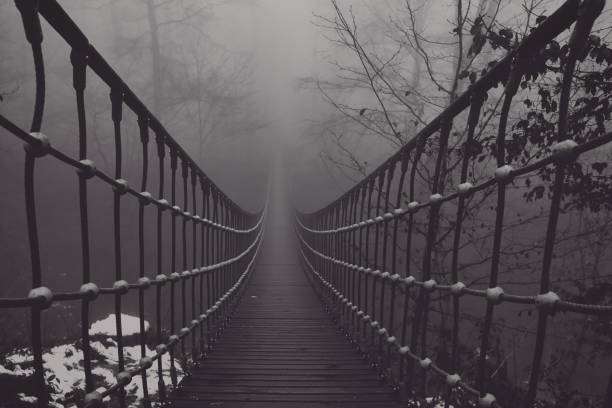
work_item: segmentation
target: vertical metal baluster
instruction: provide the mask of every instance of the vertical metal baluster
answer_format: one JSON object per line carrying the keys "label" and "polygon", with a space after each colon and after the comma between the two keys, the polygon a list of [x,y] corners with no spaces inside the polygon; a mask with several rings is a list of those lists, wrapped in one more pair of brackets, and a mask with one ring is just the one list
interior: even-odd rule
{"label": "vertical metal baluster", "polygon": [[[397,210],[402,210],[402,199],[404,192],[405,177],[407,172],[410,155],[410,149],[404,149],[401,156],[400,177],[398,183],[398,190],[396,195],[395,208]],[[393,235],[392,242],[393,242],[392,251],[392,269],[394,274],[399,274],[398,258],[397,254],[398,244],[398,232],[401,221],[400,217],[394,217]]]}
{"label": "vertical metal baluster", "polygon": [[[228,281],[228,266],[224,266],[221,270],[221,276],[222,288],[220,292],[220,298],[224,295],[227,289]],[[227,238],[227,234],[225,230],[221,230],[221,242],[223,257],[224,260],[228,258]],[[221,205],[222,210],[221,211],[221,223],[227,226],[227,221],[228,213],[226,205],[225,197],[222,196]],[[222,303],[222,319],[221,332],[224,329],[226,321],[227,302]]]}
{"label": "vertical metal baluster", "polygon": [[[390,201],[391,187],[396,165],[396,161],[391,161],[387,170],[386,185],[386,189],[384,192],[384,202],[385,204],[383,214],[384,219],[383,232],[382,259],[381,268],[382,272],[388,274],[385,276],[389,276],[386,265],[388,241],[388,228],[389,220],[386,215],[390,210]],[[382,277],[381,279],[380,317],[379,319],[381,329],[386,328],[384,316],[387,286],[386,278]],[[383,346],[383,340],[385,339],[384,332],[379,333],[379,347],[378,352],[381,364],[381,369],[384,369]],[[387,326],[387,330],[392,330],[391,326]]]}
{"label": "vertical metal baluster", "polygon": [[[432,187],[432,200],[435,195],[444,193],[444,182],[446,167],[447,152],[449,135],[452,128],[452,117],[443,117],[440,124],[439,145]],[[432,272],[431,267],[432,257],[438,233],[441,203],[434,201],[430,204],[428,219],[428,229],[423,261],[423,274],[422,278],[424,282],[430,280]],[[421,312],[416,315],[421,317],[422,327],[414,326],[421,332],[421,357],[426,359],[427,349],[427,326],[429,310],[429,304],[430,294],[426,287],[421,287],[419,291],[423,295],[418,297],[421,301],[417,306],[417,310]],[[424,371],[421,380],[421,395],[426,395],[427,389],[427,373]]]}
{"label": "vertical metal baluster", "polygon": [[[225,266],[218,267],[218,289],[216,299],[218,303],[223,295],[225,283]],[[218,230],[217,243],[218,252],[220,261],[225,260],[225,254],[224,235],[223,231],[220,227]],[[216,336],[219,338],[223,329],[224,317],[224,305],[219,305],[219,309],[217,310],[218,316],[218,320]],[[224,223],[224,207],[223,196],[219,190],[219,199],[218,203],[219,207],[218,217],[220,226]]]}
{"label": "vertical metal baluster", "polygon": [[[170,313],[171,314],[170,323],[171,328],[170,331],[172,336],[176,336],[176,301],[175,288],[178,276],[176,269],[176,218],[180,209],[176,203],[176,176],[178,161],[178,156],[176,148],[170,145],[171,185],[171,204],[173,209],[171,214],[171,270]],[[174,389],[178,385],[177,377],[177,373],[175,361],[175,354],[176,342],[172,342],[169,349],[171,381]]]}
{"label": "vertical metal baluster", "polygon": [[[162,259],[163,253],[162,214],[164,210],[165,201],[164,196],[164,168],[165,146],[165,138],[163,132],[157,132],[156,136],[157,152],[159,167],[158,194],[160,204],[157,208],[157,276],[166,279],[163,272]],[[162,299],[162,284],[156,285],[156,311],[157,341],[158,345],[163,345],[162,315],[161,305]],[[157,360],[158,376],[158,388],[159,402],[166,402],[166,395],[165,384],[163,376],[163,371],[162,356]]]}
{"label": "vertical metal baluster", "polygon": [[[369,303],[369,278],[371,269],[370,268],[371,264],[370,259],[370,240],[372,203],[372,196],[375,183],[375,178],[372,174],[367,182],[366,181],[368,190],[367,197],[367,217],[365,229],[365,251],[364,258],[365,262],[364,266],[366,267],[364,283],[364,312],[372,318],[371,309]],[[364,320],[363,330],[364,346],[367,351],[369,347],[367,333],[368,322]]]}
{"label": "vertical metal baluster", "polygon": [[[409,200],[408,209],[409,209],[406,244],[406,262],[405,295],[404,299],[402,343],[405,347],[407,338],[408,316],[411,283],[414,281],[411,279],[412,245],[412,237],[415,213],[411,208],[415,200],[416,178],[418,165],[420,161],[420,158],[424,151],[426,143],[425,139],[421,139],[416,142],[417,145],[410,172],[409,195]],[[418,328],[416,320],[417,314],[416,306],[413,315],[415,318],[411,325],[412,326],[409,350],[416,350],[418,339]],[[414,372],[414,360],[409,359],[407,365],[407,376],[405,384],[406,391],[412,393],[412,383]]]}
{"label": "vertical metal baluster", "polygon": [[[387,179],[385,195],[385,207],[383,216],[391,211],[390,204],[390,199],[392,182],[394,177],[396,161],[392,161],[389,165],[387,172]],[[382,271],[387,271],[387,252],[388,248],[389,226],[389,219],[385,217],[385,220],[383,226],[383,238],[382,261],[382,265],[381,267]]]}
{"label": "vertical metal baluster", "polygon": [[[379,260],[380,223],[376,221],[374,231],[374,260],[373,267],[375,269],[372,282],[372,300],[371,317],[372,321],[370,335],[371,346],[375,349],[372,349],[375,353],[376,341],[378,337],[376,334],[376,322],[380,326],[381,322],[376,321],[376,303],[377,285],[381,272],[378,268],[380,267]],[[382,169],[376,176],[378,181],[377,185],[377,189],[375,213],[375,219],[379,216],[381,208],[381,202],[383,194],[383,189],[385,178],[385,173]],[[379,359],[377,356],[375,360]]]}
{"label": "vertical metal baluster", "polygon": [[[357,293],[358,313],[362,311],[362,316],[357,316],[357,327],[359,347],[362,348],[363,339],[361,327],[362,327],[362,318],[364,313],[366,313],[366,302],[361,300],[363,296],[362,289],[362,283],[364,278],[366,261],[364,247],[364,226],[367,224],[360,224],[359,229],[358,248],[359,252],[357,257],[359,266],[358,274]],[[360,204],[359,217],[360,221],[364,219],[364,213],[368,188],[368,183],[361,183],[360,191],[361,197]],[[365,279],[368,279],[366,274]]]}
{"label": "vertical metal baluster", "polygon": [[[181,234],[182,248],[182,267],[183,273],[188,272],[187,265],[187,226],[189,211],[188,188],[189,167],[187,159],[185,157],[181,157],[181,174],[183,182],[183,213],[181,214],[182,224]],[[181,276],[181,327],[183,328],[187,327],[187,311],[186,300],[187,302],[186,290],[187,276]],[[189,366],[188,356],[186,352],[186,337],[181,337],[181,356],[184,368],[186,370]]]}
{"label": "vertical metal baluster", "polygon": [[31,45],[35,72],[35,81],[36,85],[35,92],[35,99],[33,115],[30,132],[40,132],[42,122],[45,103],[45,91],[46,93],[44,62],[42,51],[42,46],[43,36],[38,13],[38,0],[15,0],[15,3],[21,15],[26,38]]}
{"label": "vertical metal baluster", "polygon": [[[143,116],[139,116],[138,121],[143,156],[142,167],[141,192],[146,192],[148,173],[148,153],[149,131],[149,122],[148,117]],[[142,279],[145,277],[144,240],[144,208],[150,201],[146,198],[141,197],[139,200],[138,223],[138,232],[139,242],[138,246],[139,258],[139,273],[140,279],[139,283],[144,283]],[[144,300],[144,292],[148,286],[146,284],[139,286],[138,291],[140,342],[140,346],[141,358],[146,357],[146,342]],[[150,407],[150,400],[148,390],[146,366],[141,369],[141,377],[143,392],[143,403],[145,407]]]}
{"label": "vertical metal baluster", "polygon": [[[341,281],[340,279],[339,289],[344,297],[345,299],[348,294],[347,289],[348,270],[342,263],[339,267]],[[346,231],[342,230],[338,235],[340,243],[340,251],[339,258],[342,262],[346,261],[347,246],[346,235]],[[343,201],[342,199],[341,212],[341,217],[340,226],[343,226],[347,224],[348,214],[349,196],[347,195]],[[344,326],[348,326],[348,316],[346,308],[346,302],[343,300],[339,305]],[[345,332],[346,336],[348,333],[348,327],[344,327]]]}
{"label": "vertical metal baluster", "polygon": [[[212,232],[212,245],[213,263],[217,264],[219,260],[218,241],[218,228],[215,227]],[[213,287],[211,304],[214,306],[218,298],[218,267],[212,271],[212,283]],[[216,188],[213,188],[212,192],[213,206],[213,210],[212,217],[214,222],[218,224],[218,192]],[[211,338],[211,343],[216,342],[216,336],[218,312],[216,310],[213,314],[212,329],[213,334]]]}
{"label": "vertical metal baluster", "polygon": [[[503,103],[500,114],[499,126],[496,144],[497,148],[496,157],[498,169],[502,169],[505,164],[505,146],[504,142],[506,133],[507,121],[512,100],[518,89],[522,76],[522,72],[519,59],[514,63],[507,80],[504,92],[505,94]],[[489,285],[489,289],[495,288],[497,285],[503,225],[504,217],[506,184],[511,181],[511,173],[498,173],[496,170],[496,177],[498,180],[496,214],[494,237]],[[481,392],[481,396],[485,396],[487,389],[487,377],[486,362],[489,345],[489,336],[492,323],[495,302],[487,299],[486,310],[481,339],[478,373],[477,388]]]}
{"label": "vertical metal baluster", "polygon": [[[111,89],[110,95],[112,111],[112,118],[114,125],[115,157],[115,177],[116,181],[121,181],[122,165],[121,121],[122,119],[122,91],[118,89]],[[126,191],[118,187],[114,187],[113,208],[114,230],[114,240],[115,282],[122,282],[121,224],[121,197]],[[122,373],[125,369],[125,364],[123,348],[122,321],[122,301],[121,296],[127,292],[127,288],[115,295],[115,311],[118,357],[118,371]],[[120,406],[125,406],[125,391],[122,387],[119,391],[119,398]]]}
{"label": "vertical metal baluster", "polygon": [[[397,242],[400,219],[398,215],[394,213],[392,240],[392,266],[391,277],[392,281],[389,322],[389,336],[393,336],[398,342],[395,327],[395,318],[396,294],[399,281],[397,254]],[[403,192],[405,177],[408,168],[409,150],[405,148],[401,155],[400,177],[398,183],[395,202],[395,208],[393,211],[400,209]],[[393,375],[391,362],[392,354],[392,343],[389,341],[387,349],[387,360],[390,370],[390,375]],[[400,370],[400,377],[401,375],[401,368]]]}
{"label": "vertical metal baluster", "polygon": [[[206,231],[206,265],[210,265],[213,263],[212,252],[212,227],[207,224]],[[211,218],[211,186],[207,179],[205,190],[205,216],[210,222]],[[207,303],[207,311],[209,311],[212,305],[211,298],[212,300],[212,273],[209,269],[206,273]],[[207,353],[211,348],[211,339],[210,335],[211,331],[211,316],[207,314],[206,331],[207,341],[206,339]]]}
{"label": "vertical metal baluster", "polygon": [[[88,208],[87,179],[91,178],[94,174],[93,162],[87,160],[87,147],[86,120],[84,102],[84,92],[86,85],[86,73],[87,55],[73,48],[70,55],[71,62],[73,66],[73,86],[76,96],[79,138],[79,160],[85,167],[77,171],[78,177],[78,186],[80,217],[81,246],[82,262],[82,283],[87,284],[91,282],[90,269],[90,253],[88,219]],[[94,387],[91,371],[91,355],[89,331],[89,297],[83,297],[81,301],[81,336],[84,360],[85,386],[86,392],[92,392]]]}
{"label": "vertical metal baluster", "polygon": [[[36,145],[25,144],[25,155],[24,178],[26,217],[28,232],[32,278],[32,289],[30,296],[34,294],[34,290],[42,286],[42,277],[37,220],[36,215],[34,184],[35,159],[47,153],[48,139],[41,134],[34,135],[40,143]],[[16,0],[16,5],[21,15],[26,37],[32,48],[35,68],[36,82],[36,96],[33,117],[31,124],[30,131],[34,133],[40,132],[45,100],[45,76],[41,45],[43,37],[37,10],[37,3],[33,0]],[[37,403],[39,407],[47,407],[49,396],[46,390],[46,385],[42,355],[42,343],[41,310],[51,305],[50,304],[36,305],[31,308],[31,323],[32,351],[34,363]]]}
{"label": "vertical metal baluster", "polygon": [[[197,214],[197,203],[196,186],[198,178],[196,167],[193,165],[191,172],[192,205],[192,210],[194,218],[192,220],[192,274],[190,275],[191,291],[191,318],[192,322],[196,322],[198,318],[196,314],[196,281],[198,272],[197,265],[197,234],[198,218],[196,218]],[[194,329],[191,333],[191,349],[193,362],[195,365],[198,359],[196,343],[197,339],[197,333]]]}
{"label": "vertical metal baluster", "polygon": [[[323,275],[328,282],[331,282],[331,263],[329,259],[324,259],[326,260],[322,260],[323,270]],[[329,212],[326,212],[320,220],[317,220],[321,226],[321,228],[329,228],[331,225],[331,216]],[[331,254],[332,246],[332,236],[325,236],[325,241],[321,241],[326,254]],[[323,287],[323,294],[326,298],[324,299],[325,303],[326,312],[330,313],[329,312],[329,304],[330,288]],[[324,237],[313,236],[313,239],[320,239]]]}
{"label": "vertical metal baluster", "polygon": [[[356,344],[356,313],[359,307],[359,304],[357,300],[357,280],[359,277],[359,272],[355,266],[359,264],[357,249],[357,232],[356,228],[353,228],[350,233],[350,249],[348,262],[354,265],[352,270],[350,271],[351,279],[350,297],[352,305],[350,310],[351,316],[351,335],[352,343]],[[360,193],[359,187],[353,189],[351,220],[351,224],[354,226],[358,220],[357,217],[357,209],[359,205]]]}
{"label": "vertical metal baluster", "polygon": [[[474,133],[479,120],[480,114],[485,97],[484,93],[478,89],[474,89],[471,99],[471,104],[468,119],[468,132],[463,147],[463,155],[461,167],[460,181],[460,185],[464,185],[467,181],[468,168],[471,156],[470,147],[473,143]],[[453,243],[451,259],[451,282],[454,286],[459,280],[458,273],[458,256],[463,223],[466,211],[465,206],[466,194],[469,193],[469,188],[465,189],[459,189],[459,194],[455,222]],[[451,346],[451,353],[450,372],[453,373],[457,371],[457,363],[459,339],[459,319],[460,303],[459,301],[460,291],[453,292],[453,322]],[[445,401],[445,407],[448,407],[451,395],[452,387],[449,387]]]}
{"label": "vertical metal baluster", "polygon": [[[594,22],[601,13],[605,5],[605,0],[586,0],[579,3],[578,16],[569,44],[569,54],[564,67],[562,87],[559,102],[559,115],[558,139],[560,143],[568,140],[569,104],[572,81],[577,61],[584,58],[588,49],[586,43]],[[550,272],[554,249],[556,232],[567,167],[577,156],[572,152],[574,144],[569,144],[570,148],[566,150],[559,149],[555,161],[556,168],[545,242],[544,247],[542,270],[540,280],[540,294],[545,295],[550,291]],[[538,324],[528,390],[523,404],[525,408],[533,406],[536,396],[541,364],[546,336],[547,317],[551,312],[550,308],[540,307],[538,311]]]}
{"label": "vertical metal baluster", "polygon": [[[206,255],[206,224],[203,220],[207,218],[207,206],[206,183],[204,175],[200,175],[200,188],[202,199],[201,215],[203,219],[201,223],[200,250],[200,266],[201,268],[205,267],[207,262]],[[199,282],[199,312],[201,316],[205,312],[204,299],[204,280],[208,273],[201,270]],[[206,344],[204,336],[204,322],[200,321],[200,360],[206,357]],[[208,321],[207,317],[205,321]]]}

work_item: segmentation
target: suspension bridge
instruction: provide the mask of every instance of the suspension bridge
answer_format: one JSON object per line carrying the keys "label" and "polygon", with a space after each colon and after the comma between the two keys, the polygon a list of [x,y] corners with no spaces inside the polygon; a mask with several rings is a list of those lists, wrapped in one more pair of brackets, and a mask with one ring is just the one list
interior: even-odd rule
{"label": "suspension bridge", "polygon": [[[612,132],[581,143],[568,139],[568,113],[572,78],[577,62],[584,58],[586,39],[605,2],[598,0],[566,1],[444,111],[373,172],[328,206],[314,213],[300,214],[287,205],[283,182],[271,176],[266,205],[259,213],[249,213],[236,204],[208,177],[108,63],[57,1],[15,0],[32,50],[36,87],[32,124],[27,131],[3,115],[0,124],[4,134],[25,142],[24,198],[31,264],[31,290],[26,297],[0,298],[0,308],[29,309],[36,401],[42,408],[52,403],[88,407],[127,405],[125,388],[133,381],[142,382],[142,405],[162,404],[180,407],[401,407],[421,401],[425,405],[434,388],[443,398],[440,406],[501,407],[486,363],[495,312],[508,303],[537,306],[538,320],[528,383],[511,406],[532,407],[536,401],[546,343],[548,318],[557,312],[612,316],[612,306],[577,303],[565,300],[551,290],[551,267],[567,167],[581,155],[612,142]],[[516,178],[549,166],[555,170],[539,279],[539,291],[530,295],[513,294],[498,285],[507,186]],[[535,62],[553,39],[568,28],[572,30],[562,77],[557,141],[548,155],[520,168],[507,163],[504,149],[510,106],[523,78],[538,74]],[[41,261],[37,214],[36,163],[52,159],[74,169],[79,198],[82,284],[70,292],[55,291]],[[57,148],[43,129],[46,88],[41,18],[69,45],[78,125],[78,157],[73,157]],[[41,324],[50,305],[70,301],[81,303],[81,343],[83,358],[83,389],[51,402],[43,357],[44,340]],[[446,191],[443,177],[453,122],[460,114],[467,114],[466,147],[472,142],[487,92],[501,84],[504,92],[492,172],[484,182],[470,183],[468,167],[473,159],[465,147],[456,190]],[[496,191],[495,221],[487,289],[474,289],[462,281],[458,266],[466,201],[490,187]],[[106,185],[113,202],[114,285],[99,286],[91,272],[91,232],[89,227],[88,186],[92,178]],[[85,90],[88,75],[96,76],[109,88],[115,152],[114,174],[98,169],[88,155]],[[101,297],[112,297],[116,319],[118,370],[113,384],[97,384],[90,334],[90,307]],[[476,374],[464,377],[458,356],[461,302],[465,297],[482,298],[483,315]],[[122,126],[126,109],[137,120],[143,156],[140,180],[124,180],[122,169]],[[431,352],[432,297],[445,296],[452,298],[451,328],[448,340],[448,358],[439,362]],[[137,203],[139,279],[127,282],[121,259],[126,256],[121,234],[128,199]],[[454,221],[451,271],[445,282],[437,281],[432,257],[438,242],[440,214],[450,202]],[[128,367],[123,354],[122,299],[129,294],[138,295],[140,361]],[[429,198],[417,203],[415,177],[426,146],[435,150]],[[145,268],[145,217],[154,213],[155,254],[155,271]],[[427,218],[426,240],[414,235],[416,216]],[[603,406],[612,407],[612,380],[610,376]],[[162,358],[170,357],[170,381],[163,375]],[[145,317],[155,322],[152,334],[145,331]],[[153,161],[158,172],[153,186],[149,176]],[[186,374],[180,382],[176,371],[179,361]],[[422,268],[412,274],[411,267],[417,259]],[[151,381],[157,381],[155,395],[149,392]],[[154,344],[154,353],[146,352],[148,344]],[[162,317],[170,309],[170,319]]]}

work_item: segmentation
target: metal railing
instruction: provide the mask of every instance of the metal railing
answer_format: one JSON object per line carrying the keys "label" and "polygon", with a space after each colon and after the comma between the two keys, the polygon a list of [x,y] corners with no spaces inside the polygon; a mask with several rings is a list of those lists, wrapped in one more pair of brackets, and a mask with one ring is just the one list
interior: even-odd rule
{"label": "metal railing", "polygon": [[[134,376],[141,375],[144,406],[151,406],[146,373],[157,361],[159,401],[165,401],[167,396],[162,369],[161,356],[169,352],[172,388],[177,386],[176,358],[195,361],[204,355],[222,332],[249,276],[262,240],[265,211],[255,214],[243,210],[220,190],[174,139],[100,54],[59,4],[53,0],[15,0],[22,17],[26,37],[32,48],[36,80],[36,95],[32,123],[28,133],[0,114],[0,127],[25,142],[25,204],[31,264],[32,288],[27,297],[0,298],[0,308],[29,308],[31,312],[31,341],[38,406],[48,406],[50,396],[45,377],[41,323],[46,309],[56,302],[80,300],[85,398],[67,397],[61,403],[98,407],[107,396],[116,395],[120,406],[126,406],[126,387]],[[41,262],[36,205],[35,163],[50,157],[75,169],[79,200],[82,271],[82,285],[71,292],[56,292],[51,287],[53,277],[44,273],[45,267]],[[53,147],[50,137],[41,133],[45,100],[45,77],[40,16],[44,18],[72,49],[69,58],[73,68],[73,79],[78,119],[78,157],[74,158]],[[99,287],[90,271],[90,238],[88,202],[88,180],[93,178],[105,183],[113,197],[114,283],[111,287]],[[115,166],[113,175],[100,171],[88,157],[85,96],[88,72],[100,78],[109,87],[114,129]],[[89,314],[91,304],[101,296],[114,296],[118,366],[115,384],[100,392],[93,373]],[[122,112],[125,107],[137,117],[142,151],[141,179],[132,188],[122,176]],[[121,239],[122,214],[122,203],[130,197],[138,202],[138,252],[139,278],[134,282],[125,281],[122,260],[125,251]],[[128,368],[124,357],[121,313],[123,296],[136,292],[138,296],[140,359],[136,366]],[[148,211],[156,215],[156,275],[152,276],[145,268],[145,215]],[[149,142],[151,130],[155,136],[159,174],[156,196],[148,192]],[[145,331],[145,299],[151,288],[154,293],[156,309],[154,313],[156,333],[148,336]],[[171,271],[164,268],[162,258],[164,252],[171,252]],[[146,354],[146,343],[153,341],[157,344],[154,354]],[[169,328],[163,324],[162,314],[170,308]],[[168,154],[170,170],[169,181],[167,176]],[[171,231],[164,231],[169,219]],[[179,243],[183,253],[178,253]]]}
{"label": "metal railing", "polygon": [[[528,387],[521,400],[521,407],[533,408],[541,372],[548,317],[557,312],[572,312],[593,315],[612,315],[612,306],[581,304],[564,300],[551,290],[551,266],[567,168],[581,155],[612,141],[612,133],[606,133],[580,144],[568,138],[568,114],[572,80],[577,62],[584,58],[587,40],[594,22],[603,9],[604,0],[577,1],[569,0],[540,24],[514,49],[396,153],[360,182],[328,206],[312,214],[298,214],[296,228],[305,269],[326,306],[349,337],[394,385],[410,396],[425,398],[428,372],[437,374],[446,388],[446,398],[455,392],[473,396],[472,403],[482,407],[499,407],[500,403],[490,391],[490,370],[486,363],[495,309],[504,303],[536,305],[539,312]],[[529,296],[508,293],[498,285],[507,186],[518,176],[531,174],[547,166],[554,168],[552,194],[539,280],[539,292]],[[558,114],[557,142],[548,156],[521,167],[512,168],[506,161],[505,141],[511,104],[523,79],[538,75],[538,64],[530,63],[555,37],[575,23],[562,75]],[[487,290],[474,289],[459,280],[459,255],[467,201],[478,193],[492,188],[496,191],[495,217]],[[473,140],[487,92],[501,83],[505,84],[494,153],[496,168],[486,181],[471,184],[468,170],[472,160],[469,147]],[[475,383],[471,384],[461,377],[459,360],[460,299],[463,295],[485,299]],[[431,321],[431,296],[436,293],[451,296],[450,358],[441,364],[428,356],[428,325]],[[459,161],[460,179],[455,192],[444,191],[453,119],[467,112],[467,128]],[[432,278],[436,273],[432,255],[439,240],[441,210],[448,202],[453,204],[446,207],[452,241],[449,284],[441,284]],[[426,148],[431,149],[433,158],[429,164],[429,201],[416,202],[416,180],[420,160]],[[415,226],[417,213],[424,218],[422,253],[415,251]],[[421,277],[411,276],[414,260],[422,254]],[[398,263],[400,239],[405,248],[404,265]],[[606,403],[612,403],[611,384],[607,389]],[[417,376],[416,365],[424,370]],[[410,312],[411,297],[415,305]]]}

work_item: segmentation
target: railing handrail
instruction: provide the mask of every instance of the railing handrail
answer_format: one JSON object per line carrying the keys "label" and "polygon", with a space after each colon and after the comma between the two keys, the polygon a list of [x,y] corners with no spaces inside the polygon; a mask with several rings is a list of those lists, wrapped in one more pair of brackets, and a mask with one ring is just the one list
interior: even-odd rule
{"label": "railing handrail", "polygon": [[[16,5],[22,17],[26,38],[32,48],[36,95],[30,133],[0,114],[0,127],[25,143],[25,210],[29,242],[32,283],[27,297],[0,298],[0,308],[30,308],[31,344],[34,370],[32,382],[38,406],[47,407],[49,399],[43,354],[42,312],[55,302],[78,300],[81,305],[81,336],[85,395],[83,399],[78,394],[62,396],[62,404],[81,403],[86,407],[99,407],[105,397],[116,393],[121,408],[126,406],[126,387],[135,375],[141,375],[144,406],[151,407],[146,371],[156,362],[159,401],[166,401],[166,386],[161,361],[162,354],[170,353],[170,381],[173,388],[179,384],[175,359],[178,352],[185,362],[202,358],[222,333],[239,300],[261,247],[267,210],[268,189],[262,211],[253,213],[244,209],[227,196],[205,173],[108,63],[56,0],[15,0]],[[55,292],[45,285],[45,268],[41,261],[36,204],[35,163],[44,156],[49,156],[76,170],[80,223],[82,284],[78,290]],[[76,98],[78,131],[78,158],[74,158],[53,146],[49,137],[41,132],[44,111],[46,86],[42,41],[41,14],[71,48],[70,59],[73,70],[73,87]],[[109,186],[113,199],[113,228],[115,281],[111,287],[99,287],[91,275],[90,240],[87,180],[96,178]],[[115,176],[96,168],[87,151],[87,133],[84,90],[87,84],[87,67],[109,87],[115,142]],[[117,349],[117,381],[100,392],[93,371],[90,332],[90,304],[103,295],[113,295]],[[134,282],[126,282],[122,259],[125,249],[121,242],[121,198],[126,195],[136,198],[138,207],[138,268],[138,279]],[[136,116],[142,145],[141,178],[132,188],[122,176],[122,112],[124,105]],[[140,360],[131,368],[126,367],[122,329],[122,296],[135,291],[138,297]],[[157,274],[153,277],[145,265],[145,212],[147,207],[155,207],[157,218],[155,248]],[[156,197],[147,191],[147,177],[149,170],[150,130],[154,131],[159,173]],[[145,326],[145,291],[155,287],[155,322],[156,332],[147,336]],[[170,307],[169,323],[162,320],[162,298]],[[163,217],[169,217],[171,233],[163,235]],[[156,345],[153,354],[147,354],[147,342],[153,340]],[[168,254],[170,269],[163,264],[162,258]],[[161,288],[167,283],[170,287],[168,293]],[[184,342],[191,335],[190,349]],[[178,206],[182,194],[184,209]],[[200,290],[196,296],[196,283]]]}
{"label": "railing handrail", "polygon": [[[448,406],[452,392],[466,390],[482,408],[501,407],[492,389],[492,375],[487,364],[491,347],[494,311],[502,303],[537,306],[537,328],[531,355],[530,377],[520,406],[531,408],[536,401],[547,336],[547,319],[557,311],[612,316],[612,305],[573,302],[554,293],[550,277],[564,187],[570,167],[580,155],[612,142],[612,134],[600,126],[582,142],[571,139],[568,129],[570,100],[576,67],[597,40],[589,41],[590,30],[605,5],[603,0],[568,0],[538,26],[518,45],[394,154],[338,198],[316,212],[296,214],[296,231],[304,268],[320,297],[345,334],[404,397],[426,398],[429,372],[439,374],[440,396]],[[503,233],[505,228],[506,189],[516,177],[543,171],[547,166],[552,175],[550,205],[542,251],[538,293],[533,295],[521,295],[505,292],[499,283]],[[513,167],[506,158],[506,139],[510,109],[524,77],[537,77],[544,72],[547,60],[561,61],[557,118],[550,155]],[[497,191],[496,203],[490,209],[496,214],[486,257],[480,247],[475,249],[477,262],[490,264],[486,290],[469,287],[459,266],[464,221],[472,209],[467,207],[476,193],[486,194]],[[467,169],[475,161],[468,146],[477,140],[475,134],[487,91],[505,80],[494,151],[478,157],[492,159],[496,167],[484,162],[484,170],[492,174],[477,182]],[[484,317],[479,325],[480,335],[474,385],[460,376],[460,300],[463,295],[484,299]],[[438,300],[446,300],[451,322],[440,321],[440,344],[446,361],[438,364],[429,357],[435,348],[428,343],[428,334],[436,324],[427,316],[435,309],[433,293],[439,294]],[[456,144],[463,143],[457,166],[448,165],[452,126],[456,116],[468,111],[465,134]],[[563,31],[574,25],[565,56],[541,51]],[[435,135],[429,163],[421,164],[427,139]],[[455,191],[445,191],[454,174],[459,178]],[[419,165],[425,167],[422,186],[416,184]],[[606,401],[612,401],[612,375],[606,393]],[[519,396],[513,394],[507,398],[516,407]],[[443,234],[440,218],[448,217]],[[415,201],[424,193],[430,197],[422,202]],[[452,201],[457,206],[450,209],[447,203]],[[418,243],[413,235],[423,234]],[[404,305],[397,311],[397,300]],[[423,369],[416,374],[416,365]],[[425,226],[420,231],[417,222]],[[421,273],[417,279],[415,269]]]}

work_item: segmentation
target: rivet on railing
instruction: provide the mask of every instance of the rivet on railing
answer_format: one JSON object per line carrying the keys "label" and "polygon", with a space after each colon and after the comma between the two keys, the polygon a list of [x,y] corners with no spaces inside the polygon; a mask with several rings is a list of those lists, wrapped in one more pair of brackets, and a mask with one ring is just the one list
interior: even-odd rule
{"label": "rivet on railing", "polygon": [[51,306],[53,299],[53,292],[48,288],[43,286],[31,289],[28,295],[28,298],[37,300],[34,306],[40,309],[45,309]]}
{"label": "rivet on railing", "polygon": [[142,357],[139,362],[139,366],[144,369],[147,369],[151,367],[153,362],[151,358],[146,356],[144,357]]}
{"label": "rivet on railing", "polygon": [[82,284],[80,288],[79,292],[83,297],[85,299],[91,301],[95,300],[98,296],[99,292],[99,287],[95,284],[91,282],[87,282],[89,283]]}
{"label": "rivet on railing", "polygon": [[151,285],[151,280],[147,277],[142,277],[138,278],[138,284],[141,289],[148,289]]}
{"label": "rivet on railing", "polygon": [[116,380],[119,385],[124,387],[130,383],[132,379],[132,375],[128,372],[126,371],[122,371],[115,376]]}
{"label": "rivet on railing", "polygon": [[84,159],[79,162],[81,166],[81,167],[78,168],[77,173],[82,177],[86,179],[89,179],[95,176],[96,172],[96,168],[93,161],[89,159]]}
{"label": "rivet on railing", "polygon": [[128,292],[129,290],[129,283],[125,280],[118,280],[113,283],[113,289],[118,290],[116,291],[120,294],[124,294]]}
{"label": "rivet on railing", "polygon": [[457,283],[452,284],[450,288],[451,292],[454,296],[460,296],[463,294],[463,290],[464,290],[466,286],[464,283],[460,282],[455,282]]}
{"label": "rivet on railing", "polygon": [[404,283],[409,287],[413,286],[416,282],[416,278],[413,276],[409,276],[405,278],[404,279]]}
{"label": "rivet on railing", "polygon": [[483,396],[479,397],[478,402],[479,407],[484,408],[491,408],[496,401],[496,397],[489,393],[488,393]]}
{"label": "rivet on railing", "polygon": [[139,193],[139,199],[142,205],[146,205],[150,204],[153,200],[153,199],[152,195],[148,192],[146,191],[144,191]]}
{"label": "rivet on railing", "polygon": [[119,195],[123,195],[126,194],[129,189],[129,187],[128,182],[124,179],[120,178],[115,180],[115,184],[113,188],[113,190],[119,194]]}
{"label": "rivet on railing", "polygon": [[462,183],[457,186],[457,190],[458,194],[464,196],[470,193],[473,188],[473,187],[472,183],[467,182],[463,182],[465,183]]}
{"label": "rivet on railing", "polygon": [[501,302],[504,294],[504,290],[501,287],[497,286],[498,287],[487,288],[486,291],[486,300],[490,302],[496,304]]}
{"label": "rivet on railing", "polygon": [[554,155],[555,160],[559,161],[563,161],[572,160],[576,159],[577,155],[575,151],[578,145],[575,141],[569,139],[561,141],[555,144],[551,147],[552,154]]}
{"label": "rivet on railing", "polygon": [[437,283],[435,280],[431,279],[430,280],[423,282],[423,287],[426,291],[430,292],[436,289]]}
{"label": "rivet on railing", "polygon": [[426,358],[420,360],[419,363],[420,367],[426,370],[430,368],[432,363],[431,359],[426,357]]}
{"label": "rivet on railing", "polygon": [[446,384],[450,387],[456,387],[459,383],[461,381],[461,377],[457,374],[448,374],[446,377]]}
{"label": "rivet on railing", "polygon": [[550,292],[538,294],[535,299],[538,307],[542,308],[548,311],[553,311],[558,302],[562,301],[560,298],[555,292],[549,291]]}
{"label": "rivet on railing", "polygon": [[160,199],[157,201],[160,206],[159,208],[163,211],[170,207],[168,201],[165,199]]}
{"label": "rivet on railing", "polygon": [[414,212],[419,205],[419,202],[415,201],[413,201],[408,204],[408,211],[410,212]]}
{"label": "rivet on railing", "polygon": [[429,202],[433,205],[434,204],[438,204],[441,200],[442,202],[443,197],[441,194],[437,193],[436,194],[432,194],[429,198]]}
{"label": "rivet on railing", "polygon": [[42,133],[38,132],[31,132],[29,135],[35,139],[35,143],[26,143],[23,148],[29,153],[36,157],[42,157],[49,152],[51,147],[50,142],[47,136]]}
{"label": "rivet on railing", "polygon": [[497,182],[503,184],[508,183],[512,180],[513,176],[512,171],[513,173],[513,167],[509,165],[505,165],[496,169],[494,173],[495,178]]}

